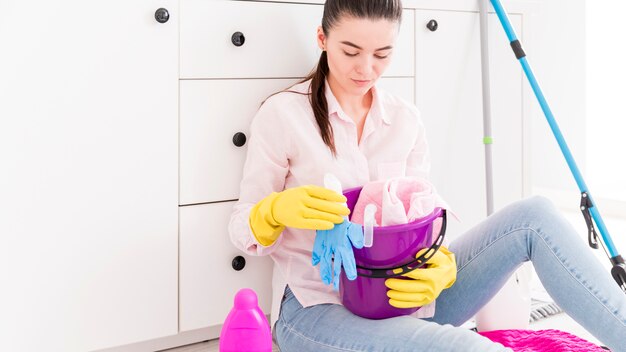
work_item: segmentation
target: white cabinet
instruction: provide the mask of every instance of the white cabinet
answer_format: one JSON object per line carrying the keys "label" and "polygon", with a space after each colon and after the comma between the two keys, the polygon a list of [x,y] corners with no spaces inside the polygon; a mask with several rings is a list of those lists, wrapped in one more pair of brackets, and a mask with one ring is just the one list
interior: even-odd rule
{"label": "white cabinet", "polygon": [[[173,346],[173,340],[188,343],[216,337],[237,289],[249,286],[257,291],[262,309],[269,314],[272,259],[243,255],[231,245],[226,225],[237,194],[247,146],[241,134],[247,138],[250,121],[263,98],[305,76],[317,62],[320,52],[314,37],[322,16],[322,0],[286,1],[165,0],[82,2],[13,1],[0,14],[0,166],[0,274],[9,289],[0,292],[1,350],[85,351],[124,345],[123,350],[157,350]],[[379,86],[418,105],[425,123],[432,150],[434,183],[465,221],[462,225],[449,224],[459,231],[484,217],[484,187],[478,19],[474,1],[407,0],[394,59]],[[492,29],[492,83],[495,148],[496,207],[523,196],[523,98],[521,73],[500,30]],[[155,21],[155,11],[166,8],[170,17],[164,24]],[[433,18],[440,24],[434,33],[424,25]],[[522,15],[511,16],[516,29],[522,27]],[[240,256],[247,261],[242,271],[233,260]]]}
{"label": "white cabinet", "polygon": [[[482,100],[479,18],[478,13],[466,11],[449,11],[417,10],[416,15],[416,103],[422,114],[431,150],[432,168],[432,179],[438,190],[460,217],[461,223],[454,221],[449,222],[449,234],[454,237],[486,217],[485,165],[484,158]],[[524,170],[523,165],[523,134],[524,128],[522,82],[521,70],[495,15],[489,15],[491,77],[494,184],[494,208],[497,209],[523,197]],[[511,21],[522,39],[520,28],[522,20],[521,15],[512,14]],[[435,31],[428,30],[427,25],[433,19],[438,25]]]}
{"label": "white cabinet", "polygon": [[[0,20],[0,163],[0,275],[3,285],[0,295],[0,349],[7,351],[85,351],[146,340],[177,333],[178,299],[177,277],[178,195],[177,115],[178,89],[178,0],[168,0],[131,2],[115,0],[92,2],[2,1]],[[155,11],[162,7],[169,11],[169,20],[163,24],[155,21]]]}

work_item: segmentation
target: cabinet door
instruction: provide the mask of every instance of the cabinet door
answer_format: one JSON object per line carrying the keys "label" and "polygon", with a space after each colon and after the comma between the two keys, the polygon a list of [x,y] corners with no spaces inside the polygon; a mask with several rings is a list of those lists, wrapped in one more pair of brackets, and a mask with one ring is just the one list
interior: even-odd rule
{"label": "cabinet door", "polygon": [[[486,217],[486,198],[483,129],[479,15],[473,12],[418,10],[416,14],[416,63],[417,67],[416,92],[416,103],[422,114],[432,155],[432,179],[438,190],[462,220],[460,224],[455,221],[450,223],[449,230],[451,235],[459,234]],[[493,154],[494,176],[494,210],[521,198],[523,194],[522,103],[522,74],[495,15],[490,15],[490,51],[491,73]],[[521,15],[511,15],[511,21],[518,31],[521,25]],[[434,31],[429,30],[426,25],[431,20],[438,21],[438,28]]]}
{"label": "cabinet door", "polygon": [[[177,148],[178,0],[112,1],[75,1],[58,2],[36,1],[2,1],[0,20],[0,78],[0,215],[0,275],[5,289],[0,290],[1,327],[0,332],[1,350],[48,351],[86,351],[177,334],[177,235],[178,211]],[[155,21],[155,11],[161,6],[169,11],[169,20],[163,24]]]}
{"label": "cabinet door", "polygon": [[234,296],[240,288],[252,288],[258,294],[260,308],[268,315],[271,310],[272,259],[268,256],[247,256],[231,244],[228,233],[228,223],[234,202],[217,203],[180,207],[180,331],[188,331],[201,328],[221,326],[233,305]]}
{"label": "cabinet door", "polygon": [[[272,94],[293,85],[297,80],[278,79],[268,80],[180,80],[180,204],[184,205],[226,200],[233,200],[239,198],[239,187],[242,176],[242,172],[247,150],[247,140],[250,136],[249,127],[251,121],[262,102]],[[236,140],[235,134],[246,139]]]}

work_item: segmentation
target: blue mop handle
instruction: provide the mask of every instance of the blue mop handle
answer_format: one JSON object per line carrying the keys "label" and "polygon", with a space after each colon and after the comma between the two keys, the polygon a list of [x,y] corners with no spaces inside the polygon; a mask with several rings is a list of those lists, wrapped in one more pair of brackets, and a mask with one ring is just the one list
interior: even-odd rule
{"label": "blue mop handle", "polygon": [[581,192],[587,194],[593,206],[588,209],[592,216],[611,256],[615,258],[618,254],[610,237],[608,231],[593,199],[591,196],[573,157],[558,126],[539,85],[527,60],[524,52],[505,11],[501,4],[500,0],[491,0],[491,2],[521,65],[536,96],[553,133]]}

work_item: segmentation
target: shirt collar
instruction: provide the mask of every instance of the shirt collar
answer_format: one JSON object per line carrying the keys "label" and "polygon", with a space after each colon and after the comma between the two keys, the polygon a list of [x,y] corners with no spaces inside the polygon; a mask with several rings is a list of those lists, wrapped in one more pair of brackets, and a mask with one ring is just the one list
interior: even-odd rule
{"label": "shirt collar", "polygon": [[[371,89],[372,91],[372,104],[368,116],[376,122],[382,121],[389,125],[391,122],[385,111],[379,91],[374,84]],[[330,117],[335,113],[341,119],[345,121],[352,122],[352,119],[344,112],[329,86],[327,79],[325,82],[325,94],[328,107],[328,113]]]}

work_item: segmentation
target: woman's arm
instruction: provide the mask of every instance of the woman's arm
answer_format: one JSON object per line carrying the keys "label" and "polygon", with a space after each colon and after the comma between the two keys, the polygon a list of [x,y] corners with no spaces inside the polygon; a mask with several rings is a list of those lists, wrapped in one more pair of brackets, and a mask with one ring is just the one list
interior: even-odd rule
{"label": "woman's arm", "polygon": [[[247,155],[243,170],[243,175],[240,185],[240,197],[233,210],[229,224],[229,232],[232,243],[241,250],[250,255],[268,255],[277,248],[281,241],[281,237],[271,245],[266,247],[260,244],[251,230],[249,220],[250,212],[256,203],[274,192],[279,192],[284,189],[285,179],[289,170],[288,152],[290,147],[290,137],[286,127],[281,119],[281,108],[272,99],[268,99],[260,108],[253,119],[251,124]],[[282,228],[277,228],[276,231],[282,231]]]}

